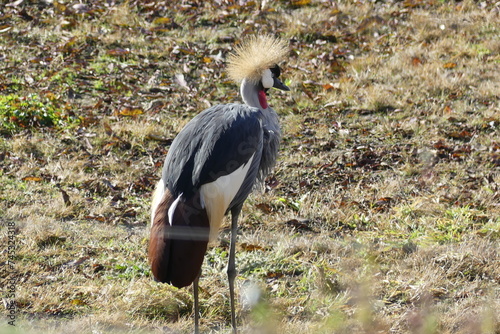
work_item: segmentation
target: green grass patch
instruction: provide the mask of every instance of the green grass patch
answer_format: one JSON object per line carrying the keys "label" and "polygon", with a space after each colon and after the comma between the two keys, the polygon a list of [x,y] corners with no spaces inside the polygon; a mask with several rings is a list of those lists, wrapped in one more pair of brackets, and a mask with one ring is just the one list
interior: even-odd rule
{"label": "green grass patch", "polygon": [[72,115],[71,109],[71,105],[64,103],[51,94],[47,96],[43,96],[39,94],[30,94],[26,96],[21,96],[17,94],[10,94],[8,95],[0,96],[0,117],[1,133],[4,135],[11,135],[24,129],[43,128],[60,128],[67,127],[78,124],[79,120],[76,116]]}

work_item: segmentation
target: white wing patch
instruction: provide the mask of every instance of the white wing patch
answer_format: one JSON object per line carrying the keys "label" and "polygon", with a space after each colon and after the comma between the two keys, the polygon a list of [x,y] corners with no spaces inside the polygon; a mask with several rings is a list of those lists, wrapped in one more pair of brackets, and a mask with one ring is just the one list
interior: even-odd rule
{"label": "white wing patch", "polygon": [[160,179],[153,194],[152,204],[151,211],[151,226],[153,225],[155,212],[163,196],[165,189],[165,187],[163,179]]}
{"label": "white wing patch", "polygon": [[173,218],[176,208],[180,199],[181,199],[182,195],[182,192],[177,198],[171,205],[168,210],[168,215],[169,223],[172,227]]}
{"label": "white wing patch", "polygon": [[246,164],[243,165],[230,174],[220,177],[216,180],[210,183],[205,184],[200,187],[201,200],[204,204],[209,218],[210,226],[210,241],[212,241],[216,238],[225,213],[228,209],[229,205],[234,198],[241,187],[251,165],[254,155],[252,155]]}

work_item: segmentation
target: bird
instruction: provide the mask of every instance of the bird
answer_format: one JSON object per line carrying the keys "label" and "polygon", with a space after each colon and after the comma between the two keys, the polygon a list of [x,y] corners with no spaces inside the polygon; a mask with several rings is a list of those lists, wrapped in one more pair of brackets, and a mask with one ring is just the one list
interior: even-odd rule
{"label": "bird", "polygon": [[227,272],[229,287],[232,331],[237,333],[234,284],[236,274],[235,255],[239,215],[246,198],[255,189],[261,187],[276,163],[281,136],[278,114],[269,106],[267,98],[270,88],[286,91],[291,89],[280,80],[281,69],[278,64],[289,54],[286,40],[270,35],[251,35],[238,44],[228,56],[226,72],[231,80],[240,85],[240,92],[243,103],[218,104],[202,111],[189,121],[173,140],[165,158],[162,174],[153,193],[151,209],[151,223],[148,259],[155,280],[181,288],[193,284],[195,334],[199,332],[199,313],[198,286],[203,260],[209,243],[216,239],[225,215],[231,214],[231,235]]}

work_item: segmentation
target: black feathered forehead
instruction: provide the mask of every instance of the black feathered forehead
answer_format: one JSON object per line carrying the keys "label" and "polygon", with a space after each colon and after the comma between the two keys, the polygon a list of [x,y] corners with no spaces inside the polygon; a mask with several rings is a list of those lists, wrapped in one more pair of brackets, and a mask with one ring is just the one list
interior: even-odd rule
{"label": "black feathered forehead", "polygon": [[270,68],[271,72],[273,73],[274,77],[278,78],[280,76],[281,72],[281,68],[276,64],[274,66]]}

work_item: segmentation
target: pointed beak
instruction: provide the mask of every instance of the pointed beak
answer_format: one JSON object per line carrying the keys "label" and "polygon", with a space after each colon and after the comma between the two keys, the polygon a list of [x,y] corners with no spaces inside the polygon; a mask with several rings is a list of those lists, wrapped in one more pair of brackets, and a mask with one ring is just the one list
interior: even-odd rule
{"label": "pointed beak", "polygon": [[273,78],[274,80],[273,87],[277,89],[279,89],[285,91],[290,91],[290,88],[284,84],[277,78]]}

